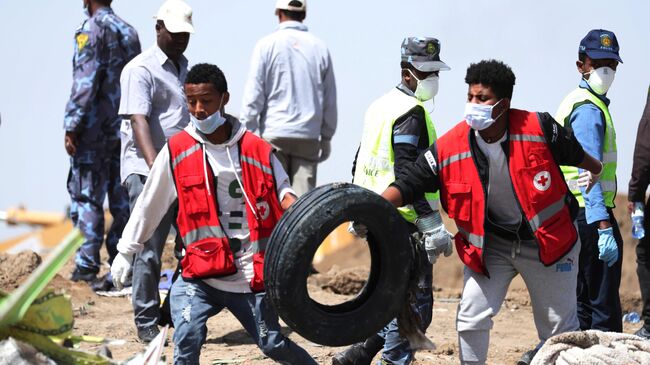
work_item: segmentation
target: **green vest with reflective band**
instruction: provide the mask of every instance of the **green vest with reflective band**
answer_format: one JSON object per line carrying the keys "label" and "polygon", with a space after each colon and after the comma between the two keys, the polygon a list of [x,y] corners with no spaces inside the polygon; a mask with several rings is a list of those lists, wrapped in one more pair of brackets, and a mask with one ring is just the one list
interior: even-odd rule
{"label": "green vest with reflective band", "polygon": [[[600,109],[605,119],[605,130],[603,151],[603,172],[601,173],[600,182],[605,205],[608,207],[614,207],[614,200],[617,188],[616,181],[617,156],[616,137],[615,129],[607,106],[602,100],[585,88],[577,88],[568,95],[562,102],[557,112],[555,119],[564,126],[568,126],[571,114],[578,107],[586,103],[592,103]],[[585,202],[580,190],[573,181],[578,179],[578,168],[570,166],[561,166],[562,171],[571,191],[578,200],[580,207],[585,207]]]}
{"label": "green vest with reflective band", "polygon": [[[395,180],[394,167],[394,153],[392,143],[393,126],[396,120],[417,106],[421,106],[424,112],[429,144],[430,146],[436,139],[436,133],[429,114],[424,108],[422,102],[416,98],[406,94],[394,87],[390,92],[375,101],[366,112],[364,120],[364,129],[355,169],[353,183],[366,188],[380,194]],[[397,208],[408,222],[414,222],[417,215],[412,205]],[[432,209],[438,211],[439,201],[438,193],[425,193],[425,197]]]}

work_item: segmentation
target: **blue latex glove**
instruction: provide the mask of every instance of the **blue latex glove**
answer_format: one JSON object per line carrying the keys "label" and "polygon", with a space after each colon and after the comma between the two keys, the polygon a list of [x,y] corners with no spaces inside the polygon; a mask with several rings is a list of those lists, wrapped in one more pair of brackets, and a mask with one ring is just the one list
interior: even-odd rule
{"label": "blue latex glove", "polygon": [[598,245],[599,251],[599,259],[607,263],[608,267],[611,267],[618,259],[618,249],[616,241],[613,234],[613,228],[609,228],[605,229],[598,229],[599,237]]}

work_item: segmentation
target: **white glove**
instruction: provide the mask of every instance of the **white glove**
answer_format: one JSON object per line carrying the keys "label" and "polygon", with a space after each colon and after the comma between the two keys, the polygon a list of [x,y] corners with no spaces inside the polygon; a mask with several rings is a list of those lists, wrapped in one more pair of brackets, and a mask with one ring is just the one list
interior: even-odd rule
{"label": "white glove", "polygon": [[348,228],[348,232],[359,238],[365,239],[367,237],[368,229],[364,224],[352,221],[353,222],[349,222]]}
{"label": "white glove", "polygon": [[114,286],[119,290],[123,288],[125,283],[127,282],[132,271],[133,254],[126,254],[119,252],[115,258],[111,266],[111,274]]}
{"label": "white glove", "polygon": [[426,252],[430,263],[433,264],[437,261],[437,257],[441,254],[443,254],[447,257],[453,253],[453,247],[452,236],[445,228],[439,213],[437,211],[432,214],[416,219],[416,225],[422,234],[421,242],[424,246]]}
{"label": "white glove", "polygon": [[585,170],[579,174],[577,182],[577,187],[585,187],[585,193],[588,194],[593,187],[599,180],[602,173],[603,167],[601,162],[601,168],[599,174],[594,174],[587,170]]}
{"label": "white glove", "polygon": [[320,141],[320,154],[318,162],[322,162],[326,160],[327,160],[330,155],[331,151],[331,145],[330,140],[326,140],[322,139]]}

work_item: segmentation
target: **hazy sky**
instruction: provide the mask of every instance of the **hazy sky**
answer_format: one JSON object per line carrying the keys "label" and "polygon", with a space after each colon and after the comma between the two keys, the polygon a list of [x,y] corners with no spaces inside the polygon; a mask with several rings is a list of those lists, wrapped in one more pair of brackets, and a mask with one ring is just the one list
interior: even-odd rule
{"label": "hazy sky", "polygon": [[[328,44],[332,55],[338,91],[339,125],[334,138],[331,158],[319,166],[318,184],[350,180],[350,166],[360,139],[365,109],[374,100],[386,92],[399,81],[400,42],[406,36],[434,36],[441,40],[441,58],[453,69],[440,74],[440,88],[432,115],[439,136],[461,120],[466,96],[465,72],[469,63],[491,58],[502,60],[511,66],[517,78],[512,104],[516,108],[554,113],[563,97],[577,85],[580,79],[575,67],[579,40],[592,28],[602,28],[614,31],[619,41],[624,64],[619,66],[616,79],[608,95],[612,101],[610,108],[617,130],[619,191],[627,191],[637,126],[645,103],[650,77],[650,35],[647,24],[650,5],[649,1],[505,1],[449,1],[379,0],[371,1],[309,0],[306,23],[310,30]],[[0,129],[0,210],[21,204],[32,210],[63,211],[70,200],[65,185],[70,162],[63,148],[62,116],[70,92],[74,29],[83,21],[82,0],[29,2],[4,0],[0,4],[0,44],[4,54],[0,59],[0,111],[2,118]],[[273,15],[275,0],[188,0],[194,11],[195,30],[186,52],[190,65],[201,62],[215,63],[225,71],[231,96],[226,112],[238,115],[252,50],[256,40],[276,29],[278,19]],[[138,30],[143,50],[155,42],[154,15],[161,2],[150,0],[114,0],[113,9]],[[0,239],[19,232],[0,223]]]}

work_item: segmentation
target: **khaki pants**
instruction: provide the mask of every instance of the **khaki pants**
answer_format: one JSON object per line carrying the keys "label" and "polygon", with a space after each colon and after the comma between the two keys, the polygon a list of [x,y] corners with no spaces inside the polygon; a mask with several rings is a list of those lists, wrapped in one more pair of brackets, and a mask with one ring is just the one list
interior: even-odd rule
{"label": "khaki pants", "polygon": [[315,187],[318,161],[320,150],[320,144],[318,140],[275,137],[264,137],[276,150],[275,154],[283,166],[288,175],[293,188],[298,196],[302,195]]}

